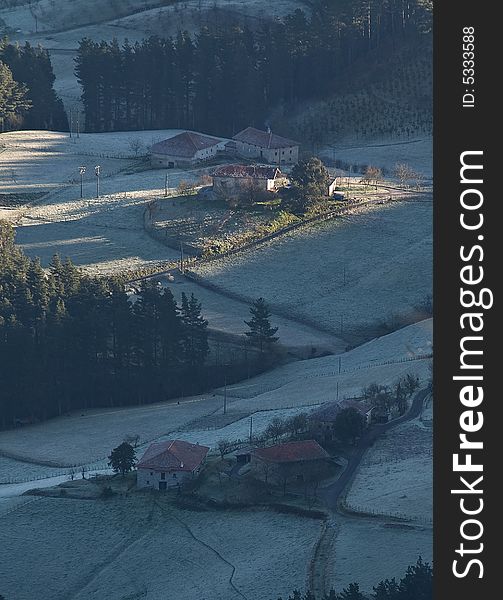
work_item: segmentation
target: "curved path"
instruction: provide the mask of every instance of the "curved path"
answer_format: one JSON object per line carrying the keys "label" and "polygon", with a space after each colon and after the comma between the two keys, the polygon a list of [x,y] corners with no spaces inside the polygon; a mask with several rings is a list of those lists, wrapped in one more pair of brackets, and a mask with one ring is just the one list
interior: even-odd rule
{"label": "curved path", "polygon": [[346,456],[348,463],[344,471],[338,479],[331,485],[324,488],[321,494],[322,498],[330,509],[335,512],[339,512],[338,502],[347,485],[351,480],[367,449],[372,446],[378,437],[401,424],[416,418],[420,415],[425,397],[430,393],[426,388],[417,392],[410,408],[404,415],[387,423],[373,425],[360,439],[358,445],[354,447],[350,453]]}
{"label": "curved path", "polygon": [[[333,555],[333,547],[337,533],[338,518],[349,518],[340,508],[339,500],[350,482],[367,449],[372,446],[379,436],[401,424],[416,418],[421,414],[424,400],[430,392],[427,388],[417,392],[410,408],[404,415],[390,422],[382,424],[377,424],[370,428],[360,440],[357,446],[346,456],[348,463],[345,469],[337,481],[321,491],[320,495],[328,507],[333,513],[322,532],[314,551],[313,557],[309,566],[308,579],[309,588],[317,597],[321,597],[328,592],[328,583],[329,562]],[[356,518],[371,518],[362,515]]]}

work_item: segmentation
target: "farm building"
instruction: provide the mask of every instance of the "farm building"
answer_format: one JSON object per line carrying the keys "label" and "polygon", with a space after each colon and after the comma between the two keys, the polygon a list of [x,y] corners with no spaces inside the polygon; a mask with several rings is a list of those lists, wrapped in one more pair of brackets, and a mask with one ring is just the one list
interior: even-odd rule
{"label": "farm building", "polygon": [[278,468],[286,464],[294,465],[297,464],[316,463],[330,459],[330,455],[314,440],[305,440],[303,441],[295,441],[283,443],[268,447],[262,448],[257,448],[251,451],[251,463],[252,467],[259,468],[265,464],[274,468]]}
{"label": "farm building", "polygon": [[236,165],[224,165],[216,169],[212,174],[213,180],[213,190],[220,195],[226,195],[239,193],[248,188],[253,187],[261,191],[274,191],[286,184],[287,178],[277,167]]}
{"label": "farm building", "polygon": [[209,160],[215,156],[217,152],[224,149],[225,142],[216,138],[193,132],[183,132],[173,137],[154,144],[151,149],[151,167],[158,168],[192,167],[200,163]]}
{"label": "farm building", "polygon": [[207,447],[178,440],[152,443],[145,452],[137,465],[137,487],[142,488],[148,487],[161,490],[176,486],[198,474],[209,450]]}
{"label": "farm building", "polygon": [[347,408],[354,408],[363,416],[366,427],[371,424],[373,408],[370,404],[364,401],[360,401],[353,399],[343,399],[337,402],[330,402],[325,404],[310,414],[309,418],[314,430],[322,436],[324,440],[329,440],[333,438],[333,431],[337,417],[341,411]]}
{"label": "farm building", "polygon": [[271,131],[263,131],[252,127],[248,127],[234,136],[233,139],[236,143],[236,148],[237,154],[250,159],[256,159],[273,164],[297,164],[299,157],[299,143],[272,133]]}

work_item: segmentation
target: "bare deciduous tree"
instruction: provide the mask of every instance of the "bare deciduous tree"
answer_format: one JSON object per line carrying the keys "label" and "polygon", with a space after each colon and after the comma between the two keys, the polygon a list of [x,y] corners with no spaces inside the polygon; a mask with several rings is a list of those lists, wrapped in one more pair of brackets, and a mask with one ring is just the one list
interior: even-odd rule
{"label": "bare deciduous tree", "polygon": [[130,138],[128,141],[128,145],[130,149],[134,152],[135,156],[136,158],[140,152],[144,147],[144,145],[143,141],[139,138]]}
{"label": "bare deciduous tree", "polygon": [[222,439],[218,441],[217,446],[221,456],[221,460],[223,460],[226,453],[228,453],[232,446],[232,444],[229,440],[225,439]]}

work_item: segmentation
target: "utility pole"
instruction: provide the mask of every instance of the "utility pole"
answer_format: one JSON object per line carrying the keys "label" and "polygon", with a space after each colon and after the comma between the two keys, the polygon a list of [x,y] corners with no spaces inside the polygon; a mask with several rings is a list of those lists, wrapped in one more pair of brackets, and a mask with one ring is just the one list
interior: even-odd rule
{"label": "utility pole", "polygon": [[[224,416],[226,414],[227,404],[227,374],[225,369],[224,379],[224,395],[223,408],[223,412]],[[226,370],[226,367],[224,367],[225,368]]]}
{"label": "utility pole", "polygon": [[72,138],[73,120],[73,110],[71,107],[69,112],[70,114],[69,125],[70,133],[69,137]]}
{"label": "utility pole", "polygon": [[78,109],[76,109],[76,122],[77,134],[77,138],[80,138],[80,115]]}
{"label": "utility pole", "polygon": [[184,269],[184,258],[183,247],[183,243],[184,242],[180,241],[180,270],[183,275]]}
{"label": "utility pole", "polygon": [[340,356],[339,355],[338,362],[338,372],[340,375],[341,371],[341,360],[342,360]]}
{"label": "utility pole", "polygon": [[97,165],[95,168],[96,182],[97,185],[96,190],[96,198],[99,198],[100,196],[100,180],[101,166]]}
{"label": "utility pole", "polygon": [[80,179],[80,197],[82,200],[83,196],[83,177],[86,171],[86,167],[85,166],[81,166],[79,167]]}
{"label": "utility pole", "polygon": [[339,381],[337,381],[336,386],[336,400],[338,403],[339,397]]}
{"label": "utility pole", "polygon": [[166,197],[168,196],[169,182],[169,171],[166,171],[165,178],[165,185],[164,196]]}

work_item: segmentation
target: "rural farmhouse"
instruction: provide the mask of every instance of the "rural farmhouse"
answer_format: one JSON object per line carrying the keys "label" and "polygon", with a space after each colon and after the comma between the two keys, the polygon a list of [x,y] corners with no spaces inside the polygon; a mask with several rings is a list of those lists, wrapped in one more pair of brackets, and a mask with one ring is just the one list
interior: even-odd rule
{"label": "rural farmhouse", "polygon": [[273,164],[297,164],[299,157],[299,143],[282,137],[269,131],[264,131],[249,127],[233,136],[236,146],[237,153],[243,157],[251,159],[259,158],[261,162],[267,162]]}
{"label": "rural farmhouse", "polygon": [[137,487],[142,488],[148,487],[161,490],[176,486],[198,474],[202,464],[210,448],[178,440],[152,443],[145,452],[137,465]]}
{"label": "rural farmhouse", "polygon": [[245,165],[224,165],[216,169],[212,174],[213,180],[213,189],[215,193],[226,196],[238,193],[248,188],[253,187],[260,191],[274,191],[286,184],[287,180],[286,176],[276,167]]}
{"label": "rural farmhouse", "polygon": [[215,156],[218,150],[223,150],[225,142],[216,138],[193,132],[183,132],[173,137],[154,144],[151,149],[151,165],[155,168],[174,168],[193,167],[199,163],[209,160]]}

